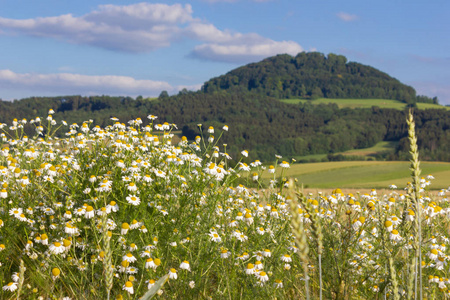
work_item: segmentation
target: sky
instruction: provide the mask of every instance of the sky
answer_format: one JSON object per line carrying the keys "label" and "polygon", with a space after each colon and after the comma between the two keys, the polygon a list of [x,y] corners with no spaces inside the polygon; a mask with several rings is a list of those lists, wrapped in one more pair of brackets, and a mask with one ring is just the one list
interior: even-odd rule
{"label": "sky", "polygon": [[372,66],[415,88],[418,94],[432,97],[437,96],[441,104],[450,104],[450,0],[382,0],[372,1],[350,0],[231,0],[151,1],[141,2],[113,0],[0,0],[0,99],[10,100],[33,96],[84,95],[157,96],[164,90],[173,95],[182,89],[198,90],[204,82],[248,63],[257,62],[269,56],[286,53],[294,56],[301,51],[343,54],[349,60]]}

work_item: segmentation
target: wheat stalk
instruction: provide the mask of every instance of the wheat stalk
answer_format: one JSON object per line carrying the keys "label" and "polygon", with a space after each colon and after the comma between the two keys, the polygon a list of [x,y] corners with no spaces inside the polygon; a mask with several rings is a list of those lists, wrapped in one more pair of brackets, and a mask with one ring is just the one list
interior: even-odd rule
{"label": "wheat stalk", "polygon": [[103,263],[105,278],[105,285],[107,293],[107,299],[110,300],[110,295],[113,285],[114,270],[112,264],[112,254],[110,242],[112,233],[107,230],[107,218],[105,212],[102,217],[102,232],[103,246],[104,256]]}
{"label": "wheat stalk", "polygon": [[422,268],[421,264],[422,260],[422,255],[421,251],[422,245],[421,220],[422,216],[420,200],[420,176],[421,172],[420,167],[419,154],[417,144],[417,138],[415,132],[415,125],[412,112],[410,109],[407,120],[408,130],[408,139],[410,143],[410,151],[411,157],[410,161],[411,163],[410,167],[411,173],[412,178],[413,190],[411,194],[413,202],[415,206],[417,216],[415,222],[416,228],[415,249],[416,247],[415,262],[418,267],[418,276],[416,271],[415,274],[415,299],[417,299],[417,292],[419,287],[419,296],[421,300],[423,296],[422,291]]}
{"label": "wheat stalk", "polygon": [[19,273],[19,282],[18,286],[17,299],[21,298],[20,297],[21,292],[23,287],[24,279],[24,273],[26,269],[24,265],[24,263],[22,259],[20,260]]}
{"label": "wheat stalk", "polygon": [[299,250],[298,252],[301,260],[302,260],[305,280],[306,299],[309,300],[309,288],[308,265],[308,255],[309,249],[301,215],[299,214],[298,209],[296,198],[294,194],[294,183],[291,178],[289,181],[289,193],[291,197],[290,205],[292,217],[291,220],[292,232],[295,238],[295,241]]}

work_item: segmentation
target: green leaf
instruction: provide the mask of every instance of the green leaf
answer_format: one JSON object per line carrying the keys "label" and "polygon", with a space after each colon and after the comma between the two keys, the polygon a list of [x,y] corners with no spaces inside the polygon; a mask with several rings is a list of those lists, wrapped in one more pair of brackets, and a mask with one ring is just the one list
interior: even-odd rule
{"label": "green leaf", "polygon": [[152,298],[163,286],[167,281],[169,276],[169,274],[167,274],[159,279],[149,290],[149,291],[140,298],[140,300],[147,300]]}

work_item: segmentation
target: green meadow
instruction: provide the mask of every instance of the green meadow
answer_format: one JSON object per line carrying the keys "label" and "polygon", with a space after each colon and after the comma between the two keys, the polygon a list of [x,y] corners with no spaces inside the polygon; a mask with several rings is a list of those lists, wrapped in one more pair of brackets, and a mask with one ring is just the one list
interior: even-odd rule
{"label": "green meadow", "polygon": [[[388,188],[390,184],[394,184],[401,188],[405,187],[406,183],[410,181],[409,162],[405,162],[391,161],[387,162],[383,161],[344,161],[340,162],[333,162],[294,164],[284,172],[283,176],[295,178],[306,187],[315,188]],[[432,180],[430,188],[435,189],[442,189],[448,187],[448,178],[450,178],[450,163],[440,162],[421,162],[422,176],[432,175],[436,178]],[[263,174],[264,179],[272,178],[271,174]],[[281,171],[279,169],[277,176],[279,176]]]}
{"label": "green meadow", "polygon": [[[299,99],[281,99],[281,101],[285,103],[292,104],[304,103],[309,102],[313,104],[327,104],[332,103],[337,104],[339,108],[371,108],[372,106],[376,106],[382,108],[386,108],[402,110],[406,108],[406,104],[402,102],[396,100],[382,99],[340,99],[324,98],[320,98],[315,100]],[[417,107],[420,109],[445,109],[450,110],[450,108],[443,106],[434,104],[424,103],[417,103]]]}
{"label": "green meadow", "polygon": [[[334,153],[336,155],[340,154],[347,156],[363,156],[367,159],[374,156],[374,155],[388,151],[394,152],[398,142],[392,141],[382,141],[371,147],[358,149],[353,149],[342,152]],[[297,156],[293,157],[298,161],[309,161],[314,160],[318,162],[327,157],[327,154],[311,154],[313,155]]]}

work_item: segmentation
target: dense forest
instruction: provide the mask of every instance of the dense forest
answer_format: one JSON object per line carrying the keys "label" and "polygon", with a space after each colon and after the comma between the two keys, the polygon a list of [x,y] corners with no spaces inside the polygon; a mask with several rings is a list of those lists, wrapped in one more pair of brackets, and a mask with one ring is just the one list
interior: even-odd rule
{"label": "dense forest", "polygon": [[[157,121],[177,124],[182,134],[192,139],[200,133],[197,124],[202,123],[204,129],[213,126],[217,129],[216,139],[224,123],[229,126],[229,131],[224,134],[219,145],[228,144],[227,152],[234,158],[238,158],[238,153],[244,149],[250,150],[251,159],[273,160],[275,153],[287,157],[314,154],[330,154],[351,149],[370,147],[381,141],[399,141],[396,153],[388,153],[380,159],[403,159],[407,158],[408,146],[406,134],[405,112],[391,109],[382,109],[375,107],[368,109],[340,109],[335,105],[287,104],[265,95],[247,92],[238,92],[222,91],[211,94],[199,92],[181,93],[175,96],[152,100],[105,96],[91,97],[72,96],[43,98],[35,97],[12,102],[0,101],[0,122],[10,124],[13,118],[25,118],[29,120],[38,116],[44,118],[51,107],[55,112],[53,116],[56,121],[65,120],[70,124],[92,119],[95,125],[105,126],[112,123],[110,117],[117,117],[123,122],[139,117],[147,123],[147,115],[152,114],[159,117]],[[450,161],[450,111],[436,109],[434,110],[415,110],[415,116],[417,125],[419,149],[423,160]],[[27,124],[28,135],[34,134],[33,125]]]}
{"label": "dense forest", "polygon": [[202,86],[202,92],[213,93],[219,90],[238,92],[251,91],[276,98],[290,98],[297,97],[314,99],[323,97],[328,98],[353,98],[357,99],[368,98],[394,99],[409,103],[420,101],[432,102],[434,100],[426,97],[417,98],[415,90],[411,87],[403,84],[396,79],[372,67],[354,62],[348,62],[345,56],[333,54],[324,55],[318,52],[302,52],[294,57],[286,54],[270,57],[260,62],[246,65],[233,70],[224,75],[210,79]]}

